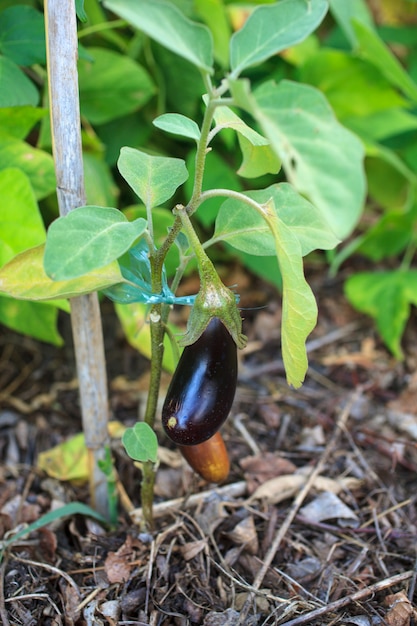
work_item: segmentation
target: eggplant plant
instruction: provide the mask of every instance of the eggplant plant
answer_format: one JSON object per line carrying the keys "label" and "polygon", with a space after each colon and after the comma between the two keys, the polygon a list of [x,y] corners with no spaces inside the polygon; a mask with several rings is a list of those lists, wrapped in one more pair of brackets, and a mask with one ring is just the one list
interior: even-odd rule
{"label": "eggplant plant", "polygon": [[[79,207],[50,223],[45,245],[34,247],[12,258],[0,271],[0,290],[12,298],[46,301],[100,291],[131,316],[138,306],[146,306],[151,339],[151,380],[144,421],[127,430],[123,439],[128,455],[142,463],[142,503],[145,525],[151,526],[157,444],[154,429],[166,337],[175,342],[168,318],[173,303],[191,307],[187,331],[177,344],[184,347],[161,415],[167,432],[196,470],[208,479],[223,480],[228,472],[228,459],[218,430],[230,410],[236,383],[236,349],[245,347],[238,293],[223,284],[209,255],[211,246],[226,244],[237,251],[265,259],[274,259],[282,278],[282,355],[289,385],[300,387],[307,371],[306,338],[315,326],[318,308],[303,271],[303,257],[315,249],[330,250],[351,233],[361,215],[365,194],[362,141],[339,123],[323,94],[314,87],[284,79],[271,79],[255,85],[251,80],[252,70],[267,62],[272,63],[280,53],[306,40],[321,24],[329,8],[327,0],[288,0],[257,6],[230,38],[227,50],[222,49],[223,71],[215,61],[220,55],[209,26],[189,19],[174,3],[163,0],[104,0],[105,9],[160,48],[167,48],[199,73],[203,87],[201,94],[202,117],[197,121],[181,113],[166,112],[153,119],[153,130],[195,145],[192,168],[184,159],[124,146],[117,161],[119,173],[144,205],[144,213],[130,218],[117,208],[93,205]],[[226,186],[207,186],[210,153],[215,154],[219,135],[235,136],[243,158],[238,173],[244,182],[243,192]],[[194,296],[175,295],[190,261],[195,260],[200,278],[200,291]],[[204,222],[204,211],[213,199],[219,200],[212,235],[201,242],[195,224]],[[162,241],[156,235],[162,207],[171,220]],[[172,275],[167,276],[166,262],[173,248],[179,260]],[[268,178],[267,188],[259,188],[263,176]],[[248,182],[256,180],[252,190]]]}

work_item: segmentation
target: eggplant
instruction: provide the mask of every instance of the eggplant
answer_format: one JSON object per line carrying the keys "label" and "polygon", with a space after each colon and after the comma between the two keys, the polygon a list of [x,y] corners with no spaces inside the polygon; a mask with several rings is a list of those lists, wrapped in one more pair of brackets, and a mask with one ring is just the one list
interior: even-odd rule
{"label": "eggplant", "polygon": [[230,463],[227,450],[224,441],[220,432],[216,432],[211,438],[199,444],[191,446],[179,446],[180,451],[193,470],[208,482],[218,483],[223,482],[227,478],[230,468]]}
{"label": "eggplant", "polygon": [[208,440],[217,432],[228,416],[234,399],[237,381],[237,345],[220,319],[215,317],[210,320],[206,328],[196,342],[185,347],[181,356],[167,392],[162,411],[162,422],[166,433],[171,440],[178,445],[196,445]]}

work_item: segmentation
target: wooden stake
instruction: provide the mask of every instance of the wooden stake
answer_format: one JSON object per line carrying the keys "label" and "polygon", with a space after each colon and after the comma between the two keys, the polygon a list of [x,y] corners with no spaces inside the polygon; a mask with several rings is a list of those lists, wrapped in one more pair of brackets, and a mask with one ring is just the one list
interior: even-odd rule
{"label": "wooden stake", "polygon": [[[60,215],[64,216],[73,209],[85,204],[85,196],[80,121],[77,65],[78,49],[75,4],[74,0],[45,0],[45,9],[47,60],[52,141],[57,183],[57,192]],[[101,320],[97,293],[71,299],[71,320],[75,349],[81,404],[83,427],[89,456],[91,505],[104,516],[108,517],[108,496],[106,478],[98,466],[98,461],[104,458],[105,446],[109,445],[107,383]]]}

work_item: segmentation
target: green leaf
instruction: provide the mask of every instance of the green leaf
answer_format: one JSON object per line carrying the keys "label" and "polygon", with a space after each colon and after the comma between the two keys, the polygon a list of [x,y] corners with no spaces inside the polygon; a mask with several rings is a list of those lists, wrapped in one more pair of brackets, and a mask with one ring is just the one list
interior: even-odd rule
{"label": "green leaf", "polygon": [[128,455],[134,460],[142,462],[152,461],[154,464],[157,460],[157,450],[158,444],[156,434],[150,426],[144,422],[137,422],[133,428],[127,428],[122,437],[122,442]]}
{"label": "green leaf", "polygon": [[281,167],[281,161],[272,149],[270,145],[255,145],[242,135],[238,135],[238,139],[242,154],[242,162],[237,172],[241,177],[248,178],[254,178],[262,176],[266,174],[274,174],[278,173]]}
{"label": "green leaf", "polygon": [[291,228],[287,227],[274,212],[272,201],[265,208],[265,215],[275,239],[276,251],[283,282],[282,304],[281,341],[283,359],[286,372],[287,382],[297,388],[302,385],[308,365],[305,343],[307,337],[314,328],[317,318],[317,307],[314,296],[304,277],[301,249],[300,243]]}
{"label": "green leaf", "polygon": [[55,191],[56,183],[54,165],[53,159],[51,155],[35,148],[24,142],[8,135],[4,134],[0,130],[0,170],[7,168],[18,168],[28,176],[34,191],[37,199],[40,200]]}
{"label": "green leaf", "polygon": [[38,340],[43,341],[59,346],[63,344],[63,340],[57,328],[58,309],[54,306],[45,303],[16,300],[5,296],[0,296],[0,323],[17,332],[34,338]]}
{"label": "green leaf", "polygon": [[413,209],[405,212],[392,211],[382,216],[380,220],[373,226],[369,227],[365,232],[359,245],[356,250],[357,253],[362,254],[376,262],[386,258],[394,257],[401,253],[409,244],[413,237],[413,229],[417,216],[417,207],[413,207]]}
{"label": "green leaf", "polygon": [[36,106],[39,101],[39,95],[38,91],[33,84],[15,63],[6,57],[0,56],[0,82],[2,86],[0,93],[0,106],[5,107],[20,106],[27,105]]}
{"label": "green leaf", "polygon": [[99,206],[112,206],[116,203],[119,190],[118,190],[111,173],[110,168],[102,158],[94,154],[84,152],[83,156],[84,174],[86,197],[87,204]]}
{"label": "green leaf", "polygon": [[345,35],[352,47],[357,46],[357,40],[355,32],[352,25],[352,19],[354,18],[359,20],[370,28],[373,28],[373,24],[372,15],[367,5],[365,0],[349,0],[348,2],[345,0],[329,0],[330,8],[332,14],[335,20],[343,31]]}
{"label": "green leaf", "polygon": [[281,51],[300,42],[316,29],[323,19],[328,9],[328,0],[312,0],[308,2],[304,0],[281,0],[279,3],[257,7],[248,18],[243,27],[232,36],[230,43],[230,54],[232,73],[232,78],[237,78],[244,69],[262,62]]}
{"label": "green leaf", "polygon": [[348,124],[350,129],[363,138],[369,138],[376,141],[382,141],[390,137],[417,130],[417,116],[402,109],[396,108],[391,108],[387,110],[379,111],[373,114],[348,119],[344,122]]}
{"label": "green leaf", "polygon": [[191,21],[182,14],[173,4],[160,0],[142,0],[138,2],[134,0],[105,0],[104,5],[118,16],[126,20],[133,26],[140,30],[165,47],[186,59],[202,70],[211,73],[213,64],[212,53],[213,44],[210,31],[204,26]]}
{"label": "green leaf", "polygon": [[41,301],[47,301],[77,296],[101,290],[123,281],[118,262],[114,261],[109,265],[95,270],[88,274],[71,280],[61,281],[54,281],[46,275],[43,264],[44,258],[44,244],[30,249],[17,255],[0,269],[0,292],[18,299]]}
{"label": "green leaf", "polygon": [[368,156],[366,162],[366,167],[369,196],[379,205],[383,208],[389,211],[394,210],[402,210],[408,201],[410,192],[415,187],[416,181],[415,175],[407,168],[403,160],[394,152],[383,146],[374,145],[374,150],[368,148]]}
{"label": "green leaf", "polygon": [[251,178],[261,176],[267,173],[277,173],[281,166],[280,161],[269,145],[269,141],[249,126],[237,115],[228,107],[223,106],[218,108],[215,113],[215,118],[216,126],[222,128],[229,128],[235,130],[238,134],[238,139],[242,152],[243,160],[238,172],[240,176]]}
{"label": "green leaf", "polygon": [[1,559],[4,550],[23,538],[28,536],[33,532],[51,523],[66,517],[73,517],[76,515],[82,515],[91,517],[105,524],[107,520],[101,515],[87,505],[79,502],[72,502],[56,509],[50,511],[39,518],[34,522],[23,528],[16,533],[11,535],[7,540],[2,542],[2,552],[0,557]]}
{"label": "green leaf", "polygon": [[127,147],[123,147],[118,162],[119,171],[134,191],[142,201],[146,207],[151,208],[161,205],[167,200],[171,198],[177,189],[188,177],[188,173],[184,161],[176,158],[153,156],[132,148]]}
{"label": "green leaf", "polygon": [[44,242],[45,238],[45,228],[28,177],[21,171],[14,168],[8,168],[0,171],[0,194],[1,200],[0,223],[0,266],[10,260],[15,254]]}
{"label": "green leaf", "polygon": [[236,114],[227,106],[217,107],[214,115],[216,126],[223,128],[230,128],[234,130],[238,133],[243,136],[255,146],[264,146],[269,145],[269,141],[249,126]]}
{"label": "green leaf", "polygon": [[4,55],[12,60],[17,64],[21,66],[29,66],[38,63],[43,65],[46,61],[46,51],[45,38],[44,19],[41,13],[30,6],[19,4],[16,6],[11,6],[2,11],[0,15],[0,50]]}
{"label": "green leaf", "polygon": [[344,52],[337,50],[322,49],[310,57],[301,69],[299,77],[300,82],[306,82],[319,88],[325,95],[340,121],[354,117],[361,119],[376,112],[407,105],[406,101],[375,66],[363,59],[355,58]]}
{"label": "green leaf", "polygon": [[357,20],[353,18],[352,23],[357,38],[358,46],[356,53],[376,66],[381,72],[393,85],[397,87],[407,96],[416,103],[417,101],[417,85],[410,76],[397,59],[373,29]]}
{"label": "green leaf", "polygon": [[78,19],[82,22],[87,22],[88,18],[88,17],[85,11],[84,4],[84,0],[75,0],[76,8],[76,12]]}
{"label": "green leaf", "polygon": [[146,227],[146,221],[141,218],[129,223],[123,213],[114,208],[91,206],[84,206],[71,211],[65,216],[57,219],[49,226],[45,250],[44,265],[46,274],[54,280],[67,280],[79,277],[107,265],[124,254],[142,234]]}
{"label": "green leaf", "polygon": [[[335,247],[339,242],[330,229],[318,209],[300,195],[288,183],[283,183],[258,191],[247,192],[244,194],[253,199],[261,205],[268,203],[272,199],[270,209],[292,232],[298,240],[301,252],[303,256],[316,249],[330,249]],[[244,202],[237,199],[230,198],[225,201],[220,208],[216,221],[215,230],[212,243],[221,240],[244,252],[254,255],[265,256],[271,256],[276,254],[276,239],[268,223],[260,213]]]}
{"label": "green leaf", "polygon": [[18,139],[24,139],[39,120],[45,117],[48,113],[46,109],[36,108],[32,106],[15,106],[11,107],[4,107],[0,108],[0,128],[2,128],[10,135]]}
{"label": "green leaf", "polygon": [[228,68],[229,64],[229,42],[231,33],[231,29],[227,9],[223,0],[195,0],[193,6],[196,12],[209,27],[213,37],[214,49],[214,57],[223,68]]}
{"label": "green leaf", "polygon": [[[147,358],[151,359],[152,355],[149,316],[149,306],[144,304],[135,303],[129,304],[123,304],[115,303],[115,309],[123,329],[123,331],[129,344],[136,349]],[[168,334],[165,334],[164,341],[163,368],[169,373],[173,373],[178,362],[177,353],[174,353],[173,346],[169,338]],[[170,330],[172,335],[179,335],[181,330],[171,324],[167,324]]]}
{"label": "green leaf", "polygon": [[370,316],[375,320],[378,331],[386,345],[397,359],[403,359],[403,354],[400,343],[410,312],[410,304],[417,305],[417,270],[404,271],[398,270],[389,272],[371,272],[356,274],[350,277],[345,284],[345,292],[348,299],[356,309]]}
{"label": "green leaf", "polygon": [[145,105],[153,95],[155,91],[153,83],[148,73],[137,63],[129,57],[104,48],[89,48],[88,52],[95,61],[80,60],[78,66],[80,92],[81,112],[92,124],[102,124],[111,120],[116,119],[139,109]]}
{"label": "green leaf", "polygon": [[200,137],[200,130],[197,124],[192,120],[181,114],[170,113],[159,116],[153,121],[153,125],[166,132],[199,141]]}
{"label": "green leaf", "polygon": [[246,81],[238,81],[232,84],[233,94],[238,104],[249,110],[261,126],[264,133],[276,153],[280,158],[288,180],[301,194],[305,195],[322,213],[323,217],[338,238],[343,239],[351,232],[360,217],[365,197],[365,179],[363,165],[364,152],[361,142],[337,121],[323,94],[312,87],[284,80],[278,85],[269,81],[257,91],[254,98],[248,91]]}

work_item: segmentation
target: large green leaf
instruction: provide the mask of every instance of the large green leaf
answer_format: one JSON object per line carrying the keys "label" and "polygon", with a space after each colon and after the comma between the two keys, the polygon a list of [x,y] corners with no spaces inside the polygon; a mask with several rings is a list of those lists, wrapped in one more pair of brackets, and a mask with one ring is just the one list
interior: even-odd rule
{"label": "large green leaf", "polygon": [[114,206],[117,200],[119,190],[116,185],[112,176],[110,168],[103,158],[99,157],[95,154],[88,153],[84,152],[83,156],[84,174],[86,197],[86,201],[88,205],[109,206]]}
{"label": "large green leaf", "polygon": [[16,6],[11,6],[0,13],[0,51],[20,66],[29,66],[37,63],[44,64],[46,60],[46,51],[45,38],[44,19],[41,13],[30,6],[26,6],[21,3]]}
{"label": "large green leaf", "polygon": [[5,107],[22,106],[27,105],[36,106],[39,101],[39,92],[31,81],[15,63],[6,57],[0,56],[0,82],[2,87],[0,90],[0,106]]}
{"label": "large green leaf", "polygon": [[372,15],[368,6],[367,5],[366,0],[329,0],[330,9],[336,21],[346,36],[352,47],[355,47],[357,43],[356,35],[352,25],[352,18],[358,19],[372,29],[373,25]]}
{"label": "large green leaf", "polygon": [[397,359],[403,359],[403,354],[400,343],[410,312],[410,304],[417,306],[417,270],[404,271],[398,270],[390,272],[371,272],[355,274],[348,279],[345,284],[345,292],[348,299],[356,309],[369,315],[375,320],[379,333],[387,346]]}
{"label": "large green leaf", "polygon": [[257,7],[248,18],[243,27],[232,36],[230,43],[230,58],[233,78],[237,78],[244,69],[259,64],[265,60],[283,50],[300,42],[316,29],[323,19],[328,9],[328,0],[311,0],[307,2],[303,0],[281,0],[279,3]]}
{"label": "large green leaf", "polygon": [[194,0],[193,7],[198,15],[209,27],[213,37],[214,51],[214,57],[222,67],[227,68],[229,65],[229,43],[231,32],[231,28],[228,10],[229,7],[225,6],[224,0]]}
{"label": "large green leaf", "polygon": [[398,60],[384,43],[374,29],[354,18],[352,21],[353,28],[356,35],[358,46],[356,52],[363,58],[374,64],[391,83],[398,88],[415,103],[417,102],[417,85]]}
{"label": "large green leaf", "polygon": [[35,148],[24,142],[0,131],[0,170],[11,167],[21,169],[29,178],[37,199],[39,200],[52,193],[55,189],[56,183],[53,159],[51,155]]}
{"label": "large green leaf", "polygon": [[139,109],[151,98],[155,90],[152,80],[146,71],[137,63],[129,57],[104,48],[89,48],[88,52],[93,57],[93,62],[86,60],[79,60],[79,76],[81,111],[92,124],[102,124],[111,120],[116,119]]}
{"label": "large green leaf", "polygon": [[0,292],[17,299],[39,301],[45,301],[68,298],[89,293],[106,288],[123,281],[118,262],[114,261],[107,266],[97,269],[86,275],[71,280],[57,281],[53,280],[46,275],[43,264],[44,256],[44,245],[40,245],[22,252],[13,258],[0,269]]}
{"label": "large green leaf", "polygon": [[36,339],[57,345],[63,345],[63,340],[57,328],[57,323],[58,309],[54,306],[40,302],[20,301],[4,296],[0,296],[0,323],[17,332],[27,335]]}
{"label": "large green leaf", "polygon": [[0,196],[1,200],[0,219],[0,266],[12,258],[15,254],[44,242],[45,238],[45,229],[31,185],[28,178],[22,171],[15,168],[8,168],[0,171]]}
{"label": "large green leaf", "polygon": [[184,161],[176,158],[153,156],[132,148],[127,147],[123,147],[118,162],[119,171],[148,209],[162,204],[173,196],[176,190],[188,177],[188,173]]}
{"label": "large green leaf", "polygon": [[30,106],[19,106],[4,107],[0,108],[0,128],[17,139],[24,139],[36,123],[47,115],[47,109],[37,108]]}
{"label": "large green leaf", "polygon": [[313,204],[322,212],[324,218],[339,239],[345,238],[352,230],[360,217],[365,197],[365,179],[363,165],[364,151],[361,141],[338,122],[323,94],[312,87],[284,80],[278,85],[271,81],[262,86],[256,93],[254,98],[249,92],[246,81],[237,81],[231,85],[234,96],[238,104],[250,111],[260,124],[265,135],[280,158],[288,180],[301,194],[306,195]]}
{"label": "large green leaf", "polygon": [[130,223],[121,212],[114,208],[91,206],[84,206],[71,211],[65,216],[57,219],[49,226],[45,250],[44,265],[46,273],[54,280],[68,280],[82,276],[94,270],[105,266],[121,256],[130,248],[134,241],[140,237],[146,228],[146,220],[140,218]]}
{"label": "large green leaf", "polygon": [[[261,205],[267,203],[272,199],[273,203],[270,207],[276,215],[292,232],[297,239],[303,256],[316,249],[332,249],[339,243],[318,209],[300,195],[288,183],[282,183],[263,190],[247,192],[247,195]],[[212,243],[221,240],[244,252],[254,255],[265,256],[271,256],[276,254],[276,239],[268,223],[257,210],[238,199],[230,198],[223,203],[218,214]]]}
{"label": "large green leaf", "polygon": [[118,16],[124,18],[133,26],[140,30],[165,47],[186,59],[202,70],[212,73],[213,57],[213,45],[210,31],[204,26],[191,21],[186,17],[172,4],[163,0],[113,0],[105,0],[104,5]]}
{"label": "large green leaf", "polygon": [[406,105],[406,101],[375,66],[365,60],[353,57],[345,52],[337,50],[323,49],[312,55],[300,70],[299,80],[313,85],[321,90],[325,95],[337,116],[341,120],[355,116],[361,119],[376,112]]}

